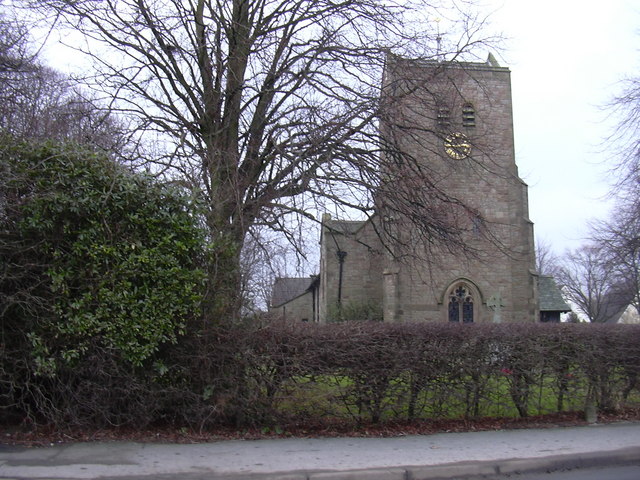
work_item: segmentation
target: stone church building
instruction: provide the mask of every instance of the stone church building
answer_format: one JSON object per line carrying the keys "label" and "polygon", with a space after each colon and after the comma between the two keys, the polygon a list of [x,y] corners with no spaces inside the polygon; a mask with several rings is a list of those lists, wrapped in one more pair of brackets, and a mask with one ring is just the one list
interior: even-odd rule
{"label": "stone church building", "polygon": [[[322,219],[319,274],[310,278],[280,278],[275,281],[270,310],[289,320],[322,322],[339,319],[341,315],[395,322],[417,321],[502,322],[558,321],[560,312],[570,310],[560,296],[552,279],[539,277],[536,272],[533,224],[529,218],[527,186],[519,177],[515,159],[510,71],[490,56],[486,63],[415,62],[397,57],[389,57],[384,77],[383,91],[393,91],[394,83],[407,79],[425,84],[427,88],[405,89],[407,93],[395,99],[394,108],[423,126],[416,135],[399,136],[400,146],[429,168],[429,175],[440,189],[467,207],[458,218],[463,243],[476,253],[469,255],[450,246],[416,247],[417,255],[408,260],[394,254],[392,241],[385,242],[384,229],[376,222],[388,221],[384,198],[377,199],[381,209],[366,222],[333,218],[327,214]],[[410,239],[411,227],[400,220],[400,235]],[[391,126],[380,125],[395,135]]]}

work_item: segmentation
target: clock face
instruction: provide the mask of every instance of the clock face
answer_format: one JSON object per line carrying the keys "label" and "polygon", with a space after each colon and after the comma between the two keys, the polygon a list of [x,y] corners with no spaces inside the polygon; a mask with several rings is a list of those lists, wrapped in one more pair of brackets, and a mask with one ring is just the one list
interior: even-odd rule
{"label": "clock face", "polygon": [[447,135],[444,140],[444,145],[445,151],[449,157],[456,160],[460,160],[469,156],[471,152],[471,144],[467,138],[463,133],[456,133],[458,132]]}

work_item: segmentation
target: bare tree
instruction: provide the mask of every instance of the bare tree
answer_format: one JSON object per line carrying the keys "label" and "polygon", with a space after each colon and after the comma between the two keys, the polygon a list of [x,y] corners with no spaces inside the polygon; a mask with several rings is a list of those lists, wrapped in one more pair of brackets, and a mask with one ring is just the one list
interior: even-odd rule
{"label": "bare tree", "polygon": [[0,15],[0,130],[19,138],[40,139],[55,139],[61,141],[68,141],[90,145],[105,151],[122,153],[125,149],[125,138],[121,133],[123,125],[112,115],[97,106],[86,90],[66,76],[42,64],[32,46],[32,41],[24,24],[17,20]]}
{"label": "bare tree", "polygon": [[591,322],[604,322],[608,320],[611,313],[609,302],[613,299],[611,294],[614,286],[614,276],[609,266],[607,258],[600,247],[595,245],[586,245],[572,252],[567,252],[563,258],[556,277],[563,291],[581,313]]}
{"label": "bare tree", "polygon": [[640,172],[640,77],[626,79],[622,93],[613,99],[608,106],[614,115],[619,116],[620,120],[609,142],[616,146],[618,160],[613,168],[620,177],[615,188],[637,190]]}
{"label": "bare tree", "polygon": [[537,238],[535,243],[536,257],[536,270],[541,275],[555,276],[558,274],[559,264],[559,259],[553,251],[551,245],[545,240]]}
{"label": "bare tree", "polygon": [[624,306],[633,305],[640,314],[640,133],[640,76],[625,79],[622,93],[614,98],[607,106],[610,112],[619,119],[618,123],[613,133],[607,140],[607,144],[616,157],[612,170],[617,180],[612,187],[611,196],[617,199],[609,219],[592,223],[591,241],[598,247],[600,261],[607,266],[602,272],[607,278],[602,281],[610,283],[610,291],[607,296],[610,311],[615,311],[614,305]]}
{"label": "bare tree", "polygon": [[632,191],[628,197],[619,199],[609,220],[594,223],[592,236],[600,247],[603,255],[606,256],[609,271],[617,287],[619,295],[626,300],[627,304],[632,304],[640,314],[640,299],[638,294],[640,290],[640,203],[639,192],[637,188],[634,195]]}
{"label": "bare tree", "polygon": [[0,129],[19,138],[42,139],[53,139],[90,145],[107,152],[122,152],[125,148],[125,139],[121,133],[122,127],[116,119],[99,108],[89,98],[83,97],[81,90],[62,74],[46,66],[35,65],[33,71],[22,75],[13,85],[7,84],[0,85]]}
{"label": "bare tree", "polygon": [[[326,203],[369,217],[375,208],[372,193],[393,169],[385,168],[384,162],[403,162],[424,179],[424,205],[435,205],[437,199],[458,203],[427,180],[428,172],[409,155],[386,140],[378,128],[383,112],[380,105],[382,74],[389,52],[417,59],[458,60],[487,39],[480,38],[484,19],[473,12],[469,2],[441,2],[450,9],[438,14],[437,4],[429,1],[325,0],[101,0],[44,0],[30,3],[34,9],[56,16],[56,24],[82,31],[89,42],[77,48],[95,60],[94,76],[84,79],[113,99],[110,107],[137,122],[133,134],[155,148],[145,165],[156,172],[181,177],[199,191],[207,207],[206,220],[213,247],[204,310],[211,320],[235,316],[240,309],[239,288],[241,280],[240,252],[250,229],[260,224],[289,236],[292,214],[315,220]],[[457,236],[456,225],[442,214],[440,205],[410,218],[411,223],[433,241],[453,241]],[[397,209],[415,210],[415,197],[403,194],[393,202]],[[436,17],[447,19],[447,36],[440,33]],[[402,128],[417,128],[406,121]]]}
{"label": "bare tree", "polygon": [[[264,313],[270,304],[274,281],[279,277],[309,277],[315,270],[310,270],[311,266],[307,254],[296,250],[295,246],[303,245],[308,232],[299,232],[302,237],[296,245],[283,241],[279,235],[266,229],[257,229],[253,228],[246,240],[241,257],[241,272],[243,299],[243,312],[248,315]],[[317,239],[317,235],[308,235],[308,238]]]}
{"label": "bare tree", "polygon": [[0,79],[4,84],[14,74],[32,71],[37,54],[31,50],[29,42],[28,31],[24,25],[17,21],[8,19],[0,11]]}

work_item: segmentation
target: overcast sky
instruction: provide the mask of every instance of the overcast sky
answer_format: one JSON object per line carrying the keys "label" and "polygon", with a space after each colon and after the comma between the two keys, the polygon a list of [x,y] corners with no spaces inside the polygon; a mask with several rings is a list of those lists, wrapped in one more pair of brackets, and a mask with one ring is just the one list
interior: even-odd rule
{"label": "overcast sky", "polygon": [[[620,89],[620,79],[638,74],[640,66],[640,2],[629,0],[478,0],[486,4],[493,30],[503,32],[507,38],[502,52],[493,52],[501,64],[511,68],[514,112],[516,157],[520,175],[529,185],[530,218],[534,222],[536,237],[549,243],[558,255],[583,243],[589,220],[606,217],[611,202],[605,199],[612,179],[607,170],[607,160],[611,165],[611,152],[605,142],[614,125],[602,108]],[[59,57],[54,60],[54,66],[64,69]]]}
{"label": "overcast sky", "polygon": [[612,180],[606,164],[613,159],[605,141],[615,124],[601,108],[620,90],[620,79],[640,74],[640,2],[628,0],[535,0],[490,0],[496,10],[491,20],[496,30],[501,30],[508,37],[500,62],[511,69],[514,112],[516,158],[520,175],[529,185],[530,218],[535,223],[535,236],[548,242],[557,253],[579,246],[587,232],[587,225],[590,219],[606,217],[610,204],[605,198]]}

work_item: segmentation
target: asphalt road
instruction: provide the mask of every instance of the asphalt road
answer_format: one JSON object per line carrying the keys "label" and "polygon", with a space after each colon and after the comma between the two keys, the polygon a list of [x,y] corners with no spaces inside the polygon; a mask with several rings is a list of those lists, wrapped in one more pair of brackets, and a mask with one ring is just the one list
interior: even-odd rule
{"label": "asphalt road", "polygon": [[496,480],[510,478],[521,480],[640,480],[640,464],[638,465],[605,467],[585,469],[576,469],[568,471],[558,471],[549,473],[531,474],[517,474],[498,477],[494,477]]}

